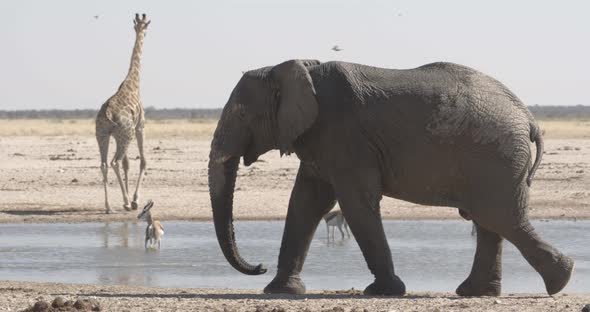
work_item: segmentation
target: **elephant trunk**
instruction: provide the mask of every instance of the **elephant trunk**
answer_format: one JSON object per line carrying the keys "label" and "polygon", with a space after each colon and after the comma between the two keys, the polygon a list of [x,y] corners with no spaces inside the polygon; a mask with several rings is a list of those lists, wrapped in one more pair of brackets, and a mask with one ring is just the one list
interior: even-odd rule
{"label": "elephant trunk", "polygon": [[220,154],[214,149],[212,149],[209,162],[209,186],[215,229],[218,241],[225,257],[232,266],[237,270],[245,274],[252,275],[264,274],[266,271],[262,264],[254,266],[246,262],[239,254],[235,240],[233,225],[233,195],[240,157],[224,157],[222,158],[214,157]]}

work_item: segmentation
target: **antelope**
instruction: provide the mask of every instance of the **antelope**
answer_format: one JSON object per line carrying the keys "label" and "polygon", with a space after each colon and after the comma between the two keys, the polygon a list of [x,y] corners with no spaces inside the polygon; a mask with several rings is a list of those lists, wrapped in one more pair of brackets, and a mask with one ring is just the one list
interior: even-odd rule
{"label": "antelope", "polygon": [[160,221],[153,219],[150,211],[154,204],[153,200],[149,200],[145,206],[142,211],[138,216],[138,220],[139,219],[145,218],[148,224],[146,228],[145,239],[145,248],[148,249],[148,240],[149,242],[149,248],[154,248],[154,246],[157,242],[157,249],[160,249],[161,243],[161,239],[164,233],[164,228]]}
{"label": "antelope", "polygon": [[326,223],[328,236],[328,241],[330,238],[330,226],[334,227],[332,230],[332,238],[335,239],[335,229],[337,226],[341,234],[344,240],[344,233],[342,229],[343,226],[349,238],[350,236],[348,229],[348,226],[346,221],[340,210],[336,210],[328,213],[323,217]]}

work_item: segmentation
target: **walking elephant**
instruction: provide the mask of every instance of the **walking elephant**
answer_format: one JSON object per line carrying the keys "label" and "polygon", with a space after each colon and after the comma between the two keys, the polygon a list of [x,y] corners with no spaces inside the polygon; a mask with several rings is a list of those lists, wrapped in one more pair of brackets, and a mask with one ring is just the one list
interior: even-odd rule
{"label": "walking elephant", "polygon": [[[276,275],[263,291],[267,293],[305,293],[305,287],[300,275],[312,237],[322,217],[338,201],[375,280],[363,292],[369,295],[405,295],[405,285],[395,273],[392,258],[380,217],[380,199],[385,196],[425,205],[456,207],[464,218],[472,219],[477,226],[477,246],[471,273],[455,292],[461,296],[499,295],[501,291],[501,268],[502,240],[506,239],[515,245],[530,264],[542,276],[548,294],[555,294],[566,286],[574,267],[573,261],[540,238],[527,218],[529,185],[541,160],[543,145],[540,129],[523,103],[500,82],[473,69],[452,63],[435,63],[408,70],[386,69],[341,62],[322,63],[312,60],[290,60],[275,66],[246,72],[238,82],[224,108],[212,141],[209,162],[209,185],[216,234],[223,253],[231,265],[242,273],[255,275],[265,273],[265,267],[248,264],[239,254],[234,235],[232,220],[234,186],[240,158],[247,167],[268,150],[279,149],[281,154],[295,153],[301,162],[289,203]],[[536,143],[536,154],[532,162],[531,142]]]}

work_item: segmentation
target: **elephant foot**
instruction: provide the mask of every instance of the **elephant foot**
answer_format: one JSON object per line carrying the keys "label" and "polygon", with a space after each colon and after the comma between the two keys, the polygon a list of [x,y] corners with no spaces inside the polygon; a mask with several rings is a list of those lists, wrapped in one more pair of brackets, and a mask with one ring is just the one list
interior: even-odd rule
{"label": "elephant foot", "polygon": [[545,268],[539,272],[541,274],[545,284],[548,295],[552,295],[559,292],[566,286],[570,279],[575,267],[573,259],[566,256],[561,255],[555,263],[549,268]]}
{"label": "elephant foot", "polygon": [[305,285],[299,276],[291,276],[286,279],[284,278],[275,277],[264,289],[264,293],[269,294],[305,294],[306,290]]}
{"label": "elephant foot", "polygon": [[405,284],[395,275],[392,279],[384,280],[377,280],[365,288],[364,292],[365,295],[374,296],[401,296],[405,295],[406,291]]}
{"label": "elephant foot", "polygon": [[456,294],[460,296],[500,296],[501,292],[501,280],[496,280],[485,283],[479,283],[473,282],[472,278],[468,277],[456,290]]}

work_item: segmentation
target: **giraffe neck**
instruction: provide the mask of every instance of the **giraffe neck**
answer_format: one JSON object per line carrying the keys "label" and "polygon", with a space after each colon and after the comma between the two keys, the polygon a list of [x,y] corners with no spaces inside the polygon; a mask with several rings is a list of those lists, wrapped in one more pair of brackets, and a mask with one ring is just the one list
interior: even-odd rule
{"label": "giraffe neck", "polygon": [[143,44],[145,34],[144,30],[136,33],[136,39],[133,50],[129,69],[128,74],[124,82],[127,86],[126,87],[131,90],[138,91],[139,89],[140,71],[141,59]]}

